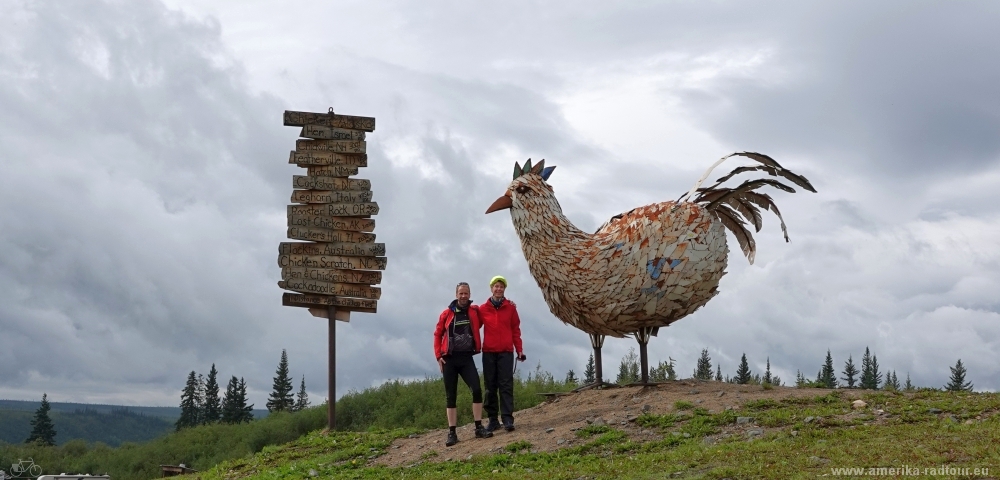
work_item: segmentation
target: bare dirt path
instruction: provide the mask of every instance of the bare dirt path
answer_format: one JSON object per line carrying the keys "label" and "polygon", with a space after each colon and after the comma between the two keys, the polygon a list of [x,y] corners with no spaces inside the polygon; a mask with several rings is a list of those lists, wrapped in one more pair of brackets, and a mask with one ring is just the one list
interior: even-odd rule
{"label": "bare dirt path", "polygon": [[[491,439],[475,439],[473,423],[457,428],[460,443],[451,447],[445,447],[447,429],[435,430],[416,436],[396,440],[389,448],[387,453],[376,458],[371,463],[392,466],[405,466],[417,463],[467,459],[471,456],[500,452],[509,444],[523,440],[531,443],[533,452],[545,452],[578,445],[581,441],[574,432],[592,422],[603,423],[623,431],[632,439],[638,441],[658,440],[663,436],[659,431],[642,427],[631,421],[644,411],[654,414],[676,413],[675,402],[686,401],[715,414],[729,408],[739,410],[742,403],[766,398],[776,400],[791,397],[812,397],[828,394],[831,390],[809,388],[777,387],[766,390],[759,386],[692,380],[688,379],[649,387],[627,387],[585,391],[557,397],[532,408],[514,413],[516,430],[512,432],[497,431]],[[751,425],[731,425],[723,434],[732,434],[735,429],[758,428]],[[848,390],[846,399],[860,394]]]}

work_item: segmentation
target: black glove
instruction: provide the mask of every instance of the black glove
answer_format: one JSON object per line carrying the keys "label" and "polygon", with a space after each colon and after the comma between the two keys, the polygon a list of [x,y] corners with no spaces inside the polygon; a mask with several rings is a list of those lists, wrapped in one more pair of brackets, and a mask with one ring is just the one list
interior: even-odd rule
{"label": "black glove", "polygon": [[517,357],[518,362],[519,361],[524,362],[526,359],[526,355],[522,353]]}

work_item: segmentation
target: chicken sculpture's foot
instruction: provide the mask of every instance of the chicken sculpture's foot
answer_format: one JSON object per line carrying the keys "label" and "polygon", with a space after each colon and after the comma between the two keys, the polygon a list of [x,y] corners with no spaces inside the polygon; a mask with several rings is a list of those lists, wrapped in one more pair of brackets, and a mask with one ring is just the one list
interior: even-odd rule
{"label": "chicken sculpture's foot", "polygon": [[595,380],[594,382],[582,386],[574,390],[574,392],[586,390],[592,388],[608,385],[603,379],[601,350],[605,339],[605,335],[593,333],[589,334],[589,335],[592,346],[594,350],[594,358]]}
{"label": "chicken sculpture's foot", "polygon": [[640,347],[640,356],[641,378],[640,385],[649,385],[648,370],[648,363],[647,346],[651,337],[657,335],[659,327],[643,327],[638,331],[634,333]]}

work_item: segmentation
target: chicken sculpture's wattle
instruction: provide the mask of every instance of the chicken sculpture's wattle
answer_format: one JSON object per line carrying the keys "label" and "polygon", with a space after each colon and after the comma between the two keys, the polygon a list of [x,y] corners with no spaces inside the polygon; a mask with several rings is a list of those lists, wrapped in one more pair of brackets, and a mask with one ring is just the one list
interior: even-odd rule
{"label": "chicken sculpture's wattle", "polygon": [[[532,167],[530,158],[523,168],[515,164],[514,179],[505,193],[485,213],[509,208],[530,272],[537,282],[552,313],[562,321],[590,334],[598,366],[604,337],[635,335],[640,344],[643,383],[647,382],[646,343],[658,330],[694,312],[718,293],[718,285],[727,264],[726,228],[734,233],[749,261],[754,262],[755,242],[745,224],[752,223],[758,232],[761,227],[760,209],[770,210],[782,219],[771,198],[754,190],[766,185],[793,192],[792,188],[773,179],[750,180],[734,188],[719,187],[723,182],[742,172],[760,171],[789,180],[803,188],[815,192],[808,180],[785,169],[767,155],[742,151],[723,158],[708,171],[689,193],[679,199],[640,207],[613,217],[593,234],[580,231],[564,215],[551,187],[546,181],[555,167],[544,167],[544,160]],[[750,158],[761,164],[737,168],[708,188],[698,188],[714,167],[733,155]]]}

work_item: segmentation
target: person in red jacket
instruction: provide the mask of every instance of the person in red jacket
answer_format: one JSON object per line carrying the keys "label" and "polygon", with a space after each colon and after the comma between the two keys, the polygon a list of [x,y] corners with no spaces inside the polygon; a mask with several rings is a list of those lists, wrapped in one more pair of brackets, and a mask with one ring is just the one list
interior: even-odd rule
{"label": "person in red jacket", "polygon": [[434,352],[440,369],[443,374],[446,393],[446,412],[449,428],[446,445],[450,447],[458,442],[456,429],[457,419],[456,396],[459,375],[471,389],[473,398],[473,413],[475,424],[475,437],[480,438],[490,438],[493,434],[482,426],[482,395],[479,376],[472,356],[482,351],[479,330],[482,324],[478,307],[472,304],[469,283],[461,282],[456,287],[456,299],[440,314],[434,334]]}
{"label": "person in red jacket", "polygon": [[490,282],[492,296],[479,307],[484,330],[483,349],[483,367],[486,389],[486,396],[484,405],[489,421],[486,429],[491,432],[499,429],[498,413],[500,415],[505,429],[509,432],[514,430],[513,413],[513,383],[514,351],[517,351],[517,360],[523,362],[526,358],[523,352],[520,329],[520,321],[515,304],[505,298],[504,293],[507,286],[507,280],[501,276],[494,276]]}

